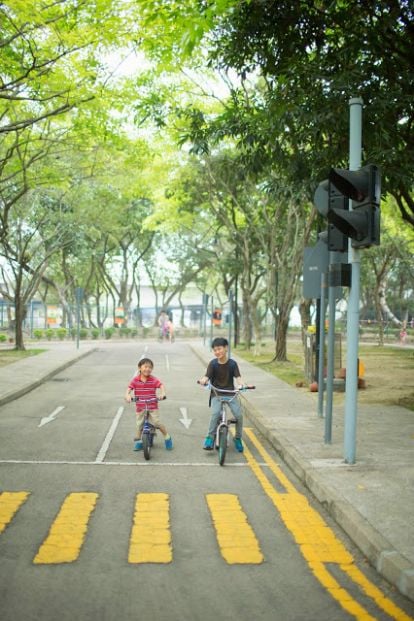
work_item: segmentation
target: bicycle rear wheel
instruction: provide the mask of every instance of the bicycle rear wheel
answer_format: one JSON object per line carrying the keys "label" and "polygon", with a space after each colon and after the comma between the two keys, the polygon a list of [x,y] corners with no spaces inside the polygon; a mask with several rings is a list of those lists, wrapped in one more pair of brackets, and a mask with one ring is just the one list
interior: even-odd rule
{"label": "bicycle rear wheel", "polygon": [[222,467],[224,464],[226,455],[227,447],[228,429],[226,426],[222,426],[219,431],[219,444],[218,451],[219,459],[219,463]]}
{"label": "bicycle rear wheel", "polygon": [[143,433],[142,436],[143,450],[145,459],[148,460],[150,459],[151,445],[151,441],[150,434],[148,433]]}

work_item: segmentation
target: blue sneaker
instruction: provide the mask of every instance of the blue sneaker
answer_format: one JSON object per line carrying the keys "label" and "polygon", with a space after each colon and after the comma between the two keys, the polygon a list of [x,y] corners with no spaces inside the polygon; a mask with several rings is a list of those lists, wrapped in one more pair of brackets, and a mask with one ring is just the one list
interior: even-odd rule
{"label": "blue sneaker", "polygon": [[204,450],[213,450],[214,444],[214,443],[213,439],[209,436],[208,435],[205,439],[203,447]]}
{"label": "blue sneaker", "polygon": [[242,442],[241,438],[234,438],[234,442],[236,450],[241,453],[244,451],[243,443]]}
{"label": "blue sneaker", "polygon": [[143,450],[143,444],[141,440],[136,440],[134,443],[134,451],[138,451]]}
{"label": "blue sneaker", "polygon": [[173,448],[173,444],[171,436],[170,438],[166,439],[165,442],[165,447],[167,450],[171,450]]}

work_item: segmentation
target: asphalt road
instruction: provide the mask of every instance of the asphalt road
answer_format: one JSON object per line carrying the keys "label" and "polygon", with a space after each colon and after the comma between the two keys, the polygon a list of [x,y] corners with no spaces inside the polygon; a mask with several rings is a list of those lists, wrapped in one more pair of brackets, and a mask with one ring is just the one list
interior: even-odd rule
{"label": "asphalt road", "polygon": [[[202,621],[209,617],[219,620],[288,620],[409,619],[398,606],[403,601],[388,588],[311,499],[274,452],[253,429],[246,429],[246,452],[241,456],[230,446],[225,467],[218,467],[217,454],[201,450],[209,418],[208,395],[195,382],[205,369],[185,343],[164,344],[150,342],[142,351],[130,344],[101,348],[27,395],[0,408],[0,604],[2,621],[74,619],[126,620],[135,619]],[[149,463],[141,453],[133,452],[134,406],[123,403],[125,388],[142,354],[154,359],[154,372],[166,385],[168,400],[160,404],[162,418],[174,440],[174,451],[166,451],[159,434]]]}

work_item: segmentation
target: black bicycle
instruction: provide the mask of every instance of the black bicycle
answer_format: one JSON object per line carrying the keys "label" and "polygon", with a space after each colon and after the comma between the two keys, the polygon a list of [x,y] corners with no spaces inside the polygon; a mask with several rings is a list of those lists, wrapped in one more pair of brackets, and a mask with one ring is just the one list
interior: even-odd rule
{"label": "black bicycle", "polygon": [[[224,465],[229,441],[229,429],[231,424],[237,424],[237,419],[228,416],[229,403],[238,396],[240,392],[255,389],[255,386],[244,386],[241,388],[230,390],[219,388],[209,382],[205,387],[213,392],[214,396],[220,400],[220,418],[215,433],[215,447],[218,453],[220,467]],[[233,395],[230,399],[228,395]]]}
{"label": "black bicycle", "polygon": [[149,399],[141,399],[136,396],[131,398],[131,402],[141,402],[145,404],[144,415],[144,419],[143,426],[141,434],[141,439],[143,447],[143,451],[145,459],[149,461],[155,435],[156,437],[157,428],[150,422],[149,417],[152,411],[149,407],[150,403],[161,401],[166,399],[166,396],[161,398],[153,397]]}

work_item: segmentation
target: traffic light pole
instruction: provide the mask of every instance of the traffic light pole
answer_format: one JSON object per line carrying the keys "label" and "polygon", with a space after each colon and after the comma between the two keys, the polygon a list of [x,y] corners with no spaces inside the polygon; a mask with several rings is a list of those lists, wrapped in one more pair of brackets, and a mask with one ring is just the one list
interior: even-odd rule
{"label": "traffic light pole", "polygon": [[[344,458],[347,463],[354,464],[356,456],[356,429],[357,415],[358,367],[359,319],[360,285],[360,251],[352,247],[351,240],[349,238],[349,259],[351,266],[351,286],[349,290],[349,296],[347,316],[347,352],[346,375],[345,415],[344,438]],[[349,170],[358,170],[361,166],[362,136],[362,108],[363,102],[361,98],[351,98],[349,102],[350,110],[350,147]],[[352,202],[350,202],[350,211],[352,208]]]}
{"label": "traffic light pole", "polygon": [[324,414],[323,412],[324,402],[324,369],[325,357],[324,353],[325,345],[325,326],[326,304],[326,273],[322,271],[321,278],[321,289],[320,306],[319,329],[319,347],[318,370],[318,416],[322,418]]}
{"label": "traffic light pole", "polygon": [[[335,334],[335,288],[331,284],[328,288],[328,335],[327,358],[326,398],[325,427],[324,439],[325,443],[331,443],[332,439],[332,420],[333,398],[334,362]],[[330,264],[333,263],[334,252],[329,252]]]}

